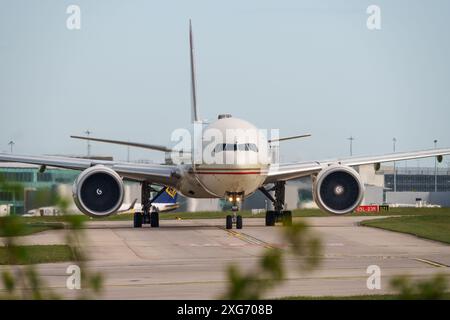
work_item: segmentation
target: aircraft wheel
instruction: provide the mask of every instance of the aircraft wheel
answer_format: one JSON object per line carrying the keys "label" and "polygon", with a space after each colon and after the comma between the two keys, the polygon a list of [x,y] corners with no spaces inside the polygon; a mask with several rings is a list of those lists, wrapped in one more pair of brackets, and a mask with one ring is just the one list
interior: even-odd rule
{"label": "aircraft wheel", "polygon": [[226,218],[226,229],[232,229],[232,224],[233,224],[232,220],[232,216],[231,215],[227,215]]}
{"label": "aircraft wheel", "polygon": [[269,211],[266,212],[265,225],[268,226],[274,226],[275,224],[275,218],[276,218],[273,212]]}
{"label": "aircraft wheel", "polygon": [[157,228],[158,226],[159,228],[159,213],[157,212],[152,212],[150,215],[150,221],[151,227]]}
{"label": "aircraft wheel", "polygon": [[133,222],[134,222],[133,224],[134,228],[140,228],[142,227],[143,217],[141,213],[140,212],[138,213],[134,213]]}
{"label": "aircraft wheel", "polygon": [[238,215],[236,218],[236,229],[242,229],[243,225],[243,220],[241,215]]}

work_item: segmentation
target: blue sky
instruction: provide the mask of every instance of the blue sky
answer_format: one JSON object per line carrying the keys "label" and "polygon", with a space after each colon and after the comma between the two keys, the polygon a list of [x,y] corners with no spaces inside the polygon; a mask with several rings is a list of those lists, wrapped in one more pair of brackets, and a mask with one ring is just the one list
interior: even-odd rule
{"label": "blue sky", "polygon": [[[378,154],[392,151],[392,137],[397,137],[397,150],[404,151],[433,147],[433,140],[438,139],[440,147],[450,147],[450,38],[449,34],[450,2],[445,0],[425,1],[371,1],[353,0],[277,1],[271,0],[231,1],[120,1],[0,0],[0,151],[7,150],[10,138],[16,142],[15,152],[25,154],[83,154],[86,150],[85,142],[68,139],[70,134],[80,134],[89,127],[96,136],[169,145],[172,129],[189,126],[190,114],[188,19],[193,18],[200,116],[212,120],[220,113],[229,113],[250,121],[262,128],[279,128],[282,135],[313,133],[312,138],[284,143],[281,150],[284,160],[320,159],[348,155],[349,144],[346,138],[354,135],[354,154]],[[366,9],[371,3],[381,7],[382,30],[371,31],[366,28]],[[71,31],[66,28],[66,9],[71,3],[81,7],[81,30]],[[111,154],[120,159],[126,159],[126,148],[93,143],[94,154]],[[160,153],[132,149],[131,158],[164,159]],[[421,160],[418,164],[427,165],[430,161]]]}

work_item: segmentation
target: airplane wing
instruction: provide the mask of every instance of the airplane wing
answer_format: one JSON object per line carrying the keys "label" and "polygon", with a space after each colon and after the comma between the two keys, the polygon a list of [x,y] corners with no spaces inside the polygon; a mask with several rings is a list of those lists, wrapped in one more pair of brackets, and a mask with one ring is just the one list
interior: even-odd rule
{"label": "airplane wing", "polygon": [[309,137],[312,135],[310,134],[303,134],[301,135],[292,136],[276,138],[268,140],[268,143],[276,142],[280,142],[290,140]]}
{"label": "airplane wing", "polygon": [[96,165],[103,165],[109,167],[118,173],[122,177],[137,181],[149,181],[153,183],[158,183],[169,186],[174,186],[178,178],[176,166],[170,165],[146,164],[100,160],[77,158],[50,156],[36,156],[20,155],[0,153],[0,162],[14,162],[62,168],[77,170],[83,170]]}
{"label": "airplane wing", "polygon": [[121,145],[129,146],[147,149],[160,151],[165,152],[172,152],[176,150],[174,150],[165,146],[160,145],[148,144],[125,141],[117,140],[106,139],[94,138],[90,137],[76,136],[72,135],[71,138],[76,139],[91,141],[107,143]]}
{"label": "airplane wing", "polygon": [[284,181],[307,176],[317,173],[325,167],[332,164],[339,164],[349,166],[355,166],[373,164],[379,164],[385,162],[389,162],[424,158],[429,157],[449,155],[450,153],[450,149],[433,149],[431,150],[426,150],[410,152],[394,153],[376,156],[351,157],[347,158],[318,161],[310,161],[272,165],[268,173],[265,183],[273,183],[279,181]]}

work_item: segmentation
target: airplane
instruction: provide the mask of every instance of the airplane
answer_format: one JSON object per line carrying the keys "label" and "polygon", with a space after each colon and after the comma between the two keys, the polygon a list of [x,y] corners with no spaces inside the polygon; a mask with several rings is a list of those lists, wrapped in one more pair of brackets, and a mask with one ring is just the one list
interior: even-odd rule
{"label": "airplane", "polygon": [[[154,212],[169,212],[175,210],[179,208],[179,203],[177,203],[177,199],[178,195],[176,191],[169,188],[163,188],[165,192],[162,193],[161,196],[154,200],[151,206],[150,210]],[[41,207],[34,209],[29,210],[27,213],[22,215],[24,217],[49,216],[57,216],[61,215],[60,209],[56,206],[48,206],[44,207]],[[131,203],[123,203],[117,211],[116,214],[126,214],[132,212],[134,212],[136,207],[142,207],[142,205],[136,201],[139,199],[135,198]],[[0,216],[2,216],[2,212],[0,210]]]}
{"label": "airplane", "polygon": [[[177,201],[178,195],[176,191],[170,188],[162,188],[166,191],[158,197],[153,199],[150,210],[161,212],[170,212],[175,210],[181,207]],[[137,198],[130,204],[123,203],[120,208],[117,212],[119,214],[123,214],[127,213],[134,212],[135,208],[142,208],[142,204],[136,201],[138,200]]]}
{"label": "airplane", "polygon": [[[191,93],[191,121],[194,126],[201,124],[200,146],[193,150],[187,150],[185,154],[190,154],[191,163],[151,164],[51,156],[32,156],[0,153],[0,162],[16,162],[40,165],[43,172],[47,166],[77,170],[81,171],[73,185],[73,197],[78,208],[87,215],[93,217],[104,217],[118,212],[123,202],[124,190],[123,180],[137,181],[141,183],[141,198],[142,212],[135,212],[133,226],[139,228],[148,223],[152,227],[159,227],[159,213],[150,207],[168,187],[189,198],[224,198],[232,203],[232,214],[226,214],[226,229],[241,229],[243,225],[242,216],[238,214],[239,205],[245,198],[258,191],[263,193],[272,203],[274,209],[265,212],[265,226],[274,226],[277,221],[289,226],[292,222],[292,215],[290,211],[285,210],[285,183],[290,180],[310,176],[313,182],[312,186],[314,199],[320,209],[338,216],[351,212],[360,205],[364,194],[364,185],[357,170],[360,165],[373,165],[377,171],[381,163],[430,157],[436,157],[440,163],[445,155],[450,154],[450,148],[395,153],[373,156],[357,156],[337,159],[283,163],[276,162],[270,154],[272,144],[291,139],[302,138],[310,135],[305,135],[267,139],[264,135],[253,135],[242,134],[243,131],[259,132],[257,127],[249,122],[226,114],[221,114],[215,122],[207,123],[199,119],[197,104],[192,25],[189,20],[190,71]],[[179,152],[180,150],[158,145],[117,140],[72,136],[74,138],[136,147],[165,152]],[[200,161],[196,158],[197,152],[221,159],[232,159],[232,161]],[[217,133],[227,139],[215,143],[211,138],[211,132]],[[164,187],[151,199],[152,185],[159,185]],[[235,132],[230,137],[229,132]]]}

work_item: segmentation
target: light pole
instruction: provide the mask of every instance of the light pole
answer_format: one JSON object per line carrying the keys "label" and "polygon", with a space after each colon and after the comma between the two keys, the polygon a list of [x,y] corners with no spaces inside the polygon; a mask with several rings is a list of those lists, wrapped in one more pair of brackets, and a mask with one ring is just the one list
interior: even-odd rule
{"label": "light pole", "polygon": [[8,144],[10,147],[10,151],[11,155],[13,152],[13,148],[15,144],[15,143],[12,139]]}
{"label": "light pole", "polygon": [[[396,163],[394,160],[394,192],[398,191],[397,190],[397,183],[396,179],[397,181],[396,167]],[[397,140],[394,136],[393,141],[393,151],[395,154],[396,150],[396,142]]]}
{"label": "light pole", "polygon": [[350,141],[350,156],[354,155],[353,154],[353,141],[356,139],[352,136],[351,136],[348,138],[346,139]]}
{"label": "light pole", "polygon": [[[88,139],[87,142],[87,157],[89,158],[91,154],[91,147],[90,140]],[[88,129],[84,132],[87,136],[87,138],[91,137],[90,136],[90,134],[93,132]]]}
{"label": "light pole", "polygon": [[[437,192],[437,157],[435,157],[435,192]],[[437,146],[437,142],[438,142],[435,138],[434,143],[434,147],[436,150]]]}
{"label": "light pole", "polygon": [[130,146],[127,146],[127,162],[130,162]]}

